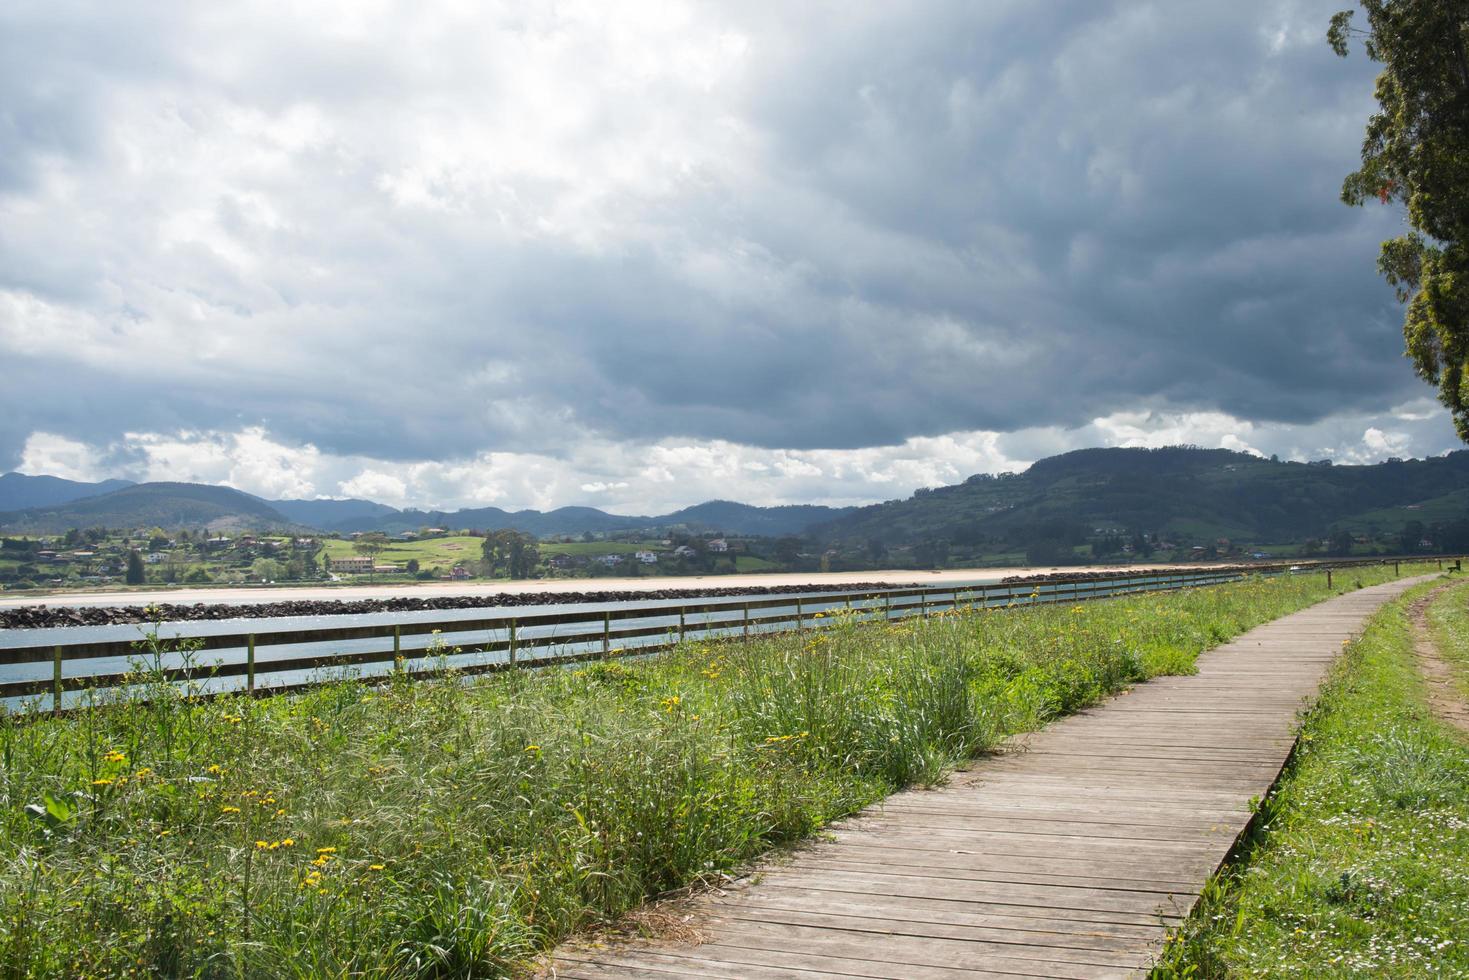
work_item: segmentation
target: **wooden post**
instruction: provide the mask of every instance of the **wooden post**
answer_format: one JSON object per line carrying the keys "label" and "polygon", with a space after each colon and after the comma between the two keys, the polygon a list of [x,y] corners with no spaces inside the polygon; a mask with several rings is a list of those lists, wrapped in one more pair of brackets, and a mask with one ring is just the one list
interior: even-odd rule
{"label": "wooden post", "polygon": [[255,634],[251,633],[247,637],[247,693],[253,695],[256,687],[256,680],[255,676],[256,664]]}
{"label": "wooden post", "polygon": [[680,643],[684,640],[686,629],[686,608],[681,606],[679,609],[679,623],[678,634]]}
{"label": "wooden post", "polygon": [[891,592],[884,592],[884,617],[885,621],[891,621]]}
{"label": "wooden post", "polygon": [[[604,660],[610,657],[610,610],[604,612],[604,624],[602,643],[602,655]],[[681,624],[680,636],[682,637],[682,622]]]}
{"label": "wooden post", "polygon": [[743,640],[748,643],[750,636],[750,608],[748,602],[743,605]]}
{"label": "wooden post", "polygon": [[797,622],[797,629],[799,633],[803,628],[803,608],[801,598],[797,597],[796,602],[796,608],[797,614],[796,618]]}
{"label": "wooden post", "polygon": [[920,589],[920,618],[925,618],[927,615],[927,596],[926,591]]}
{"label": "wooden post", "polygon": [[515,668],[517,661],[517,624],[515,619],[511,619],[509,624],[508,645],[508,661],[511,668]]}
{"label": "wooden post", "polygon": [[1400,575],[1400,563],[1398,560],[1394,560],[1395,575]]}
{"label": "wooden post", "polygon": [[393,630],[394,652],[394,671],[400,671],[404,669],[401,653],[401,629],[400,625],[395,625]]}
{"label": "wooden post", "polygon": [[56,645],[53,652],[53,714],[59,716],[62,710],[62,646]]}
{"label": "wooden post", "polygon": [[1327,579],[1327,583],[1328,589],[1332,588],[1332,570],[1329,568],[1326,569]]}

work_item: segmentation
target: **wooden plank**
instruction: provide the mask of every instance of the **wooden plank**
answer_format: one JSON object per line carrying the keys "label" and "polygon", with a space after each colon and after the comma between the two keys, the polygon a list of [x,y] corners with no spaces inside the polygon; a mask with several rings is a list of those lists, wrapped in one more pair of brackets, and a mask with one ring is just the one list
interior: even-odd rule
{"label": "wooden plank", "polygon": [[845,951],[853,944],[881,936],[883,953],[890,961],[929,966],[953,967],[975,962],[998,963],[1013,959],[1074,963],[1088,966],[1139,967],[1147,961],[1145,952],[1137,950],[1117,950],[1050,945],[1047,939],[1026,940],[1030,937],[1014,937],[1012,941],[981,939],[964,931],[932,926],[914,933],[898,922],[891,931],[873,920],[832,915],[818,925],[712,915],[706,922],[717,931],[721,943],[745,939],[769,948]]}
{"label": "wooden plank", "polygon": [[[649,976],[856,976],[924,979],[979,976],[1110,977],[1145,973],[1170,927],[1180,922],[1251,817],[1251,802],[1268,791],[1293,747],[1298,716],[1344,643],[1380,605],[1413,583],[1400,582],[1356,592],[1258,629],[1200,657],[1200,673],[1142,685],[1041,731],[1013,739],[1001,750],[955,773],[943,789],[905,791],[829,828],[829,840],[799,849],[732,887],[693,901],[690,909],[707,941],[690,948],[615,950],[572,965],[653,971]],[[586,972],[586,980],[606,980],[631,974]]]}

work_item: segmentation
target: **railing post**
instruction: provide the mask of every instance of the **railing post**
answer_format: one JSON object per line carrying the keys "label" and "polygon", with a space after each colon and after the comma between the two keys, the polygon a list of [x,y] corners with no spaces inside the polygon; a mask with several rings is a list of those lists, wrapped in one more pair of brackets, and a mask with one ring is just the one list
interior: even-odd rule
{"label": "railing post", "polygon": [[750,637],[750,611],[749,602],[743,604],[743,638],[744,642],[748,642]]}
{"label": "railing post", "polygon": [[56,645],[53,651],[53,714],[59,716],[62,710],[62,646]]}
{"label": "railing post", "polygon": [[884,622],[891,621],[891,592],[884,592]]}
{"label": "railing post", "polygon": [[[602,641],[602,655],[604,660],[610,657],[610,610],[604,612],[603,634]],[[682,640],[682,621],[681,623],[680,637]]]}
{"label": "railing post", "polygon": [[401,625],[395,625],[393,631],[394,671],[400,671],[405,670],[401,653]]}
{"label": "railing post", "polygon": [[1327,585],[1328,589],[1332,589],[1332,571],[1329,567],[1326,569],[1327,581]]}
{"label": "railing post", "polygon": [[686,611],[685,607],[679,606],[679,619],[678,636],[680,642],[684,641],[686,629]]}
{"label": "railing post", "polygon": [[256,686],[256,680],[255,676],[256,664],[255,634],[251,633],[247,637],[247,693],[253,696]]}
{"label": "railing post", "polygon": [[927,614],[927,594],[925,590],[920,589],[920,618],[926,618]]}
{"label": "railing post", "polygon": [[517,623],[515,619],[511,619],[509,623],[508,646],[508,662],[511,668],[515,668],[517,661]]}
{"label": "railing post", "polygon": [[1394,561],[1395,576],[1400,574],[1400,562],[1397,560]]}
{"label": "railing post", "polygon": [[797,614],[796,618],[797,628],[798,632],[804,629],[803,618],[803,607],[801,597],[796,597],[796,610]]}

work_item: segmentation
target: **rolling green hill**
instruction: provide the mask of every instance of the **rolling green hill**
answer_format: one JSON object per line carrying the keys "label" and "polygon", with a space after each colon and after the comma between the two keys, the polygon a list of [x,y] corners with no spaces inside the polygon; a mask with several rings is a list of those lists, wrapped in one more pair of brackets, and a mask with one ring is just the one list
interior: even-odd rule
{"label": "rolling green hill", "polygon": [[832,544],[882,549],[935,542],[977,549],[1022,551],[1038,540],[1059,541],[1069,548],[1107,534],[1126,536],[1142,534],[1179,542],[1286,543],[1326,536],[1335,530],[1395,532],[1412,519],[1426,524],[1469,520],[1469,450],[1430,459],[1352,466],[1271,461],[1239,452],[1179,448],[1159,449],[1090,449],[1041,460],[1022,474],[972,477],[960,485],[920,491],[909,499],[870,506],[813,529],[813,535]]}
{"label": "rolling green hill", "polygon": [[159,482],[133,485],[119,490],[54,506],[36,508],[0,514],[0,531],[19,534],[61,533],[71,528],[101,527],[120,528],[153,527],[171,528],[204,526],[213,529],[264,529],[292,526],[292,522],[259,498],[229,488],[196,484]]}

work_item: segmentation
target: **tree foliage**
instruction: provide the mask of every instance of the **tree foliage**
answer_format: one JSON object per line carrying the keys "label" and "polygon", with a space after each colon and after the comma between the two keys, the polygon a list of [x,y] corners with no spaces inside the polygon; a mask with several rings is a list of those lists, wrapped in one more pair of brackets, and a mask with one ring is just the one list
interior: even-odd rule
{"label": "tree foliage", "polygon": [[1438,387],[1440,400],[1451,410],[1459,436],[1469,443],[1469,241],[1469,27],[1469,0],[1360,0],[1369,24],[1365,31],[1352,26],[1353,11],[1342,11],[1332,17],[1327,37],[1335,53],[1346,56],[1351,38],[1362,38],[1367,56],[1384,65],[1375,85],[1379,111],[1368,119],[1359,169],[1344,179],[1342,201],[1357,207],[1371,199],[1404,204],[1411,231],[1382,244],[1378,268],[1407,306],[1404,324],[1406,351],[1420,376]]}
{"label": "tree foliage", "polygon": [[354,551],[360,555],[373,557],[382,552],[389,542],[386,535],[378,532],[360,534],[353,542]]}
{"label": "tree foliage", "polygon": [[125,574],[125,583],[131,585],[145,584],[145,573],[144,564],[140,554],[137,549],[128,551]]}
{"label": "tree foliage", "polygon": [[533,576],[540,556],[536,537],[528,534],[508,529],[487,532],[482,545],[482,557],[489,575],[496,576],[503,570],[512,579],[526,579]]}

